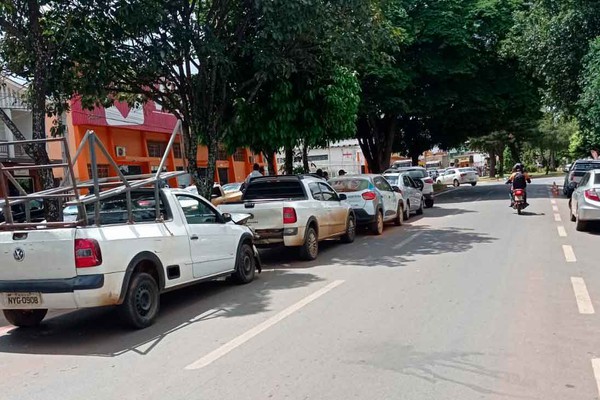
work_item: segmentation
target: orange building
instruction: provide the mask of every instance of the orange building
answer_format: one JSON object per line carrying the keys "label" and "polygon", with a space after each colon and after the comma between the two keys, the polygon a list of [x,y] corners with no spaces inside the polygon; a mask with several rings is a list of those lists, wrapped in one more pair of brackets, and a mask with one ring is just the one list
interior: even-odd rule
{"label": "orange building", "polygon": [[[149,102],[138,108],[131,108],[125,103],[117,103],[109,108],[96,108],[91,111],[83,109],[79,100],[75,98],[71,105],[71,111],[66,115],[67,139],[72,157],[87,131],[92,129],[103,143],[121,170],[126,175],[146,174],[157,171],[171,134],[177,122],[175,115],[164,112],[154,102]],[[265,161],[262,155],[253,154],[250,150],[240,148],[233,154],[227,154],[224,148],[219,151],[215,181],[223,184],[233,182],[242,182],[251,171],[254,163],[264,165]],[[178,136],[165,166],[168,171],[184,170],[184,155]],[[91,164],[89,150],[84,150],[75,166],[75,175],[78,180],[90,178]],[[98,151],[97,158],[99,177],[113,176],[117,175],[104,156]],[[208,163],[208,152],[206,147],[199,145],[197,161],[201,176]],[[191,183],[188,175],[178,178],[178,182],[170,182],[170,185],[186,186]],[[54,159],[61,158],[60,149],[56,146],[50,146],[50,156]],[[54,172],[60,177],[59,171]]]}

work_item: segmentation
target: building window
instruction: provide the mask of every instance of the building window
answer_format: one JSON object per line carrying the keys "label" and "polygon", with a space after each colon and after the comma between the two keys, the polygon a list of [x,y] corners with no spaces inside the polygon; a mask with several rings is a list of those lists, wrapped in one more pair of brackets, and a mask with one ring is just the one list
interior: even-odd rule
{"label": "building window", "polygon": [[[99,178],[105,178],[109,177],[109,165],[107,164],[97,164],[98,179]],[[92,168],[91,164],[87,164],[88,171],[88,175],[91,180],[92,178]]]}
{"label": "building window", "polygon": [[243,162],[245,161],[244,149],[240,148],[238,148],[233,155],[234,161]]}
{"label": "building window", "polygon": [[151,141],[147,142],[148,153],[149,157],[153,157],[160,158],[164,155],[166,148],[166,143],[164,142],[149,142]]}
{"label": "building window", "polygon": [[178,143],[174,143],[173,147],[174,155],[175,158],[180,159],[182,158],[182,149],[180,144]]}
{"label": "building window", "polygon": [[227,160],[229,155],[225,146],[220,144],[219,144],[218,148],[217,159],[220,160]]}

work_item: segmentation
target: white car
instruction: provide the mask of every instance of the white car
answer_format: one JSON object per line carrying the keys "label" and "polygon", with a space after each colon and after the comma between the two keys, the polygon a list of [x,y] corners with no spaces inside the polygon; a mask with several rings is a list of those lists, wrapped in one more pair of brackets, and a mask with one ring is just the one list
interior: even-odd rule
{"label": "white car", "polygon": [[424,201],[422,192],[423,184],[420,180],[415,181],[411,178],[408,172],[390,172],[383,175],[392,186],[398,188],[403,198],[404,204],[405,218],[406,220],[410,218],[410,213],[414,212],[418,215],[423,215]]}
{"label": "white car", "polygon": [[576,230],[581,231],[585,231],[589,222],[596,221],[600,221],[600,169],[594,169],[586,172],[579,182],[576,188],[573,192],[569,204],[571,221],[576,222]]}
{"label": "white car", "polygon": [[411,178],[416,181],[420,181],[423,183],[422,194],[424,198],[425,206],[429,208],[433,207],[434,203],[434,189],[433,187],[434,181],[428,174],[427,170],[422,167],[405,167],[394,170],[389,170],[385,172],[403,172],[408,173]]}
{"label": "white car", "polygon": [[363,174],[361,175],[346,175],[331,179],[327,182],[338,192],[347,196],[347,201],[353,208],[356,218],[357,226],[367,226],[374,234],[382,235],[385,222],[394,222],[396,226],[402,225],[404,218],[404,202],[401,194],[395,190],[383,176],[375,174]]}
{"label": "white car", "polygon": [[94,203],[87,206],[87,215],[80,218],[83,222],[75,222],[70,226],[40,229],[25,229],[17,223],[5,225],[0,233],[0,307],[11,324],[19,326],[35,326],[41,322],[49,309],[70,309],[117,305],[123,319],[134,328],[143,328],[152,324],[158,314],[161,293],[204,280],[228,276],[241,283],[253,281],[256,269],[260,271],[260,259],[253,243],[253,233],[248,227],[232,222],[235,217],[248,218],[222,214],[203,198],[184,190],[161,189],[159,193],[159,219],[156,218],[156,200],[154,190],[140,189],[131,191],[131,214],[134,224],[129,221],[128,203],[124,192],[99,201],[98,222]]}
{"label": "white car", "polygon": [[462,184],[470,184],[475,187],[478,181],[478,176],[476,172],[471,168],[449,168],[437,178],[437,184],[452,185],[456,187],[460,186]]}
{"label": "white car", "polygon": [[233,213],[250,213],[251,216],[247,223],[257,235],[255,242],[257,246],[270,246],[274,245],[299,248],[301,258],[305,260],[314,260],[318,255],[319,241],[332,238],[339,238],[345,243],[354,242],[356,230],[356,218],[351,205],[344,200],[348,199],[345,194],[339,194],[324,180],[307,175],[283,175],[252,178],[245,190],[241,202],[223,204],[218,207],[222,212]]}

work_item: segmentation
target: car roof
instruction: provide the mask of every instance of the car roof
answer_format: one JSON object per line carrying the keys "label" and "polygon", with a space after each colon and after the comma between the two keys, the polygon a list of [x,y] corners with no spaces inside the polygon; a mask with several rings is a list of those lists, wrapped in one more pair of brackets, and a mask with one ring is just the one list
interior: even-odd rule
{"label": "car roof", "polygon": [[376,177],[380,177],[383,175],[379,174],[346,174],[348,175],[339,176],[331,178],[330,179],[330,180],[349,179],[372,179]]}

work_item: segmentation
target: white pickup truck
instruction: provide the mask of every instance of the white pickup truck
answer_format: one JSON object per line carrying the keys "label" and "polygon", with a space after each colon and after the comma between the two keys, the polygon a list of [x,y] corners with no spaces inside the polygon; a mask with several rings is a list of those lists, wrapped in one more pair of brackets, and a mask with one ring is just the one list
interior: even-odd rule
{"label": "white pickup truck", "polygon": [[356,220],[351,205],[346,202],[346,196],[338,193],[324,180],[309,176],[297,175],[271,176],[255,178],[250,181],[239,203],[220,204],[219,210],[232,214],[252,214],[247,223],[254,231],[256,235],[255,244],[260,247],[279,245],[299,248],[301,258],[307,260],[315,260],[318,254],[319,241],[332,238],[339,238],[347,244],[355,240]]}
{"label": "white pickup truck", "polygon": [[0,231],[0,308],[9,322],[18,326],[33,326],[40,323],[49,309],[67,309],[117,305],[125,321],[134,328],[144,328],[153,323],[159,311],[160,293],[182,287],[191,283],[230,275],[238,283],[247,283],[254,279],[256,271],[260,271],[260,260],[253,242],[253,233],[248,227],[234,223],[231,218],[242,217],[222,214],[206,200],[185,190],[161,189],[159,205],[161,217],[157,222],[154,190],[139,189],[131,192],[133,223],[128,223],[127,201],[124,194],[99,201],[100,226],[95,225],[93,206],[88,206],[87,214],[92,223],[85,226],[38,229],[11,229]]}

